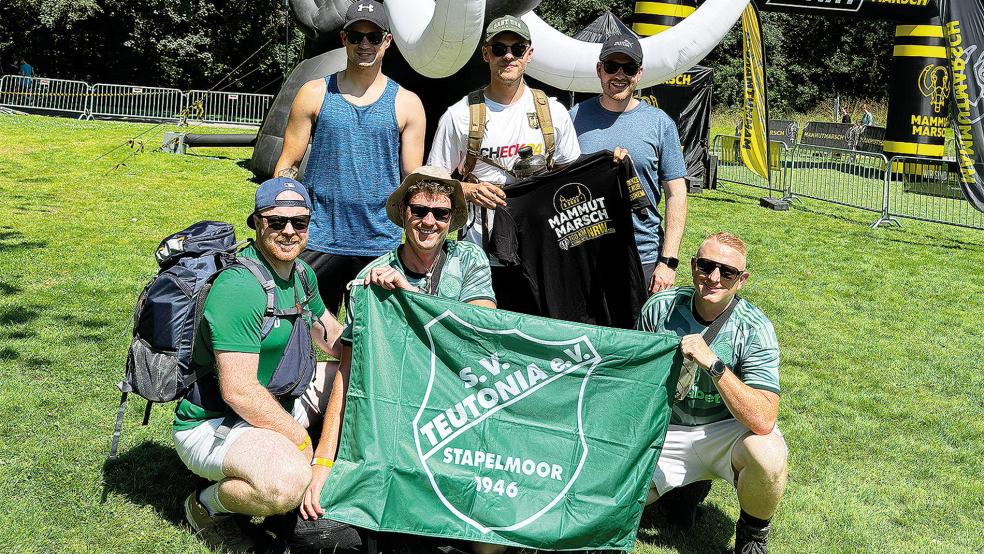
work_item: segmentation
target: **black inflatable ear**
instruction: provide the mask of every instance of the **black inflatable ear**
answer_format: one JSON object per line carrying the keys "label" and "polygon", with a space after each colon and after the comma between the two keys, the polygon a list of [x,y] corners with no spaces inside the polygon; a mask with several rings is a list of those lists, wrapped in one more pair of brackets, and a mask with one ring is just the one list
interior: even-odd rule
{"label": "black inflatable ear", "polygon": [[486,5],[485,20],[486,24],[493,19],[506,15],[520,16],[532,10],[540,4],[540,0],[487,0]]}
{"label": "black inflatable ear", "polygon": [[[258,134],[250,166],[252,171],[257,178],[262,180],[271,177],[283,147],[283,140],[293,100],[302,85],[311,80],[325,77],[344,68],[346,59],[344,50],[333,50],[305,60],[298,64],[287,78],[268,111]],[[305,154],[297,179],[301,181],[307,161],[307,154]]]}

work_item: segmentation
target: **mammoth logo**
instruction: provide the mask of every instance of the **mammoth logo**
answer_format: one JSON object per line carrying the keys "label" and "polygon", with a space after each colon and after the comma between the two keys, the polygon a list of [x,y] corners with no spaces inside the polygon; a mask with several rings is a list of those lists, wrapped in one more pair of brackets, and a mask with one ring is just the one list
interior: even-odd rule
{"label": "mammoth logo", "polygon": [[[412,423],[417,453],[435,495],[453,515],[483,533],[516,531],[538,520],[560,503],[576,481],[588,457],[588,448],[582,423],[582,409],[588,379],[602,358],[586,335],[562,340],[548,340],[534,337],[516,329],[485,329],[465,321],[448,309],[424,326],[430,350],[430,375],[421,405]],[[466,336],[478,340],[462,340]]]}
{"label": "mammoth logo", "polygon": [[924,96],[929,97],[932,106],[935,113],[940,113],[942,110],[950,91],[949,86],[949,72],[947,68],[943,66],[932,64],[928,64],[921,72],[918,81],[919,90]]}
{"label": "mammoth logo", "polygon": [[553,205],[558,215],[549,218],[548,222],[551,228],[557,235],[559,247],[563,250],[567,250],[595,238],[615,232],[612,222],[607,212],[605,197],[593,198],[589,189],[581,183],[570,183],[559,188],[554,196]]}

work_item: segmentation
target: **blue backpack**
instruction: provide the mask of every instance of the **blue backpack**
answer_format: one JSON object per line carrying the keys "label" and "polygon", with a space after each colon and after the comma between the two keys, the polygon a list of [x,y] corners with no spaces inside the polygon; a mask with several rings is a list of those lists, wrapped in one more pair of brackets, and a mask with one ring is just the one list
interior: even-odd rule
{"label": "blue backpack", "polygon": [[[201,367],[192,361],[192,351],[207,295],[215,279],[222,270],[235,266],[247,268],[257,279],[266,292],[267,304],[261,331],[261,341],[272,329],[277,317],[308,315],[307,303],[313,295],[306,271],[299,267],[305,298],[298,300],[294,308],[287,310],[277,309],[273,277],[263,264],[236,254],[240,246],[248,242],[237,243],[233,226],[224,222],[202,221],[163,239],[155,254],[160,269],[139,295],[134,311],[132,340],[127,354],[125,378],[118,385],[121,396],[109,457],[116,458],[128,394],[135,393],[147,401],[142,425],[148,424],[152,404],[181,400],[191,391],[198,380],[214,372],[214,367]],[[315,356],[309,342],[299,349],[303,357]],[[303,375],[294,377],[298,382],[293,389],[282,394],[294,393],[304,379]],[[314,361],[310,373],[303,371],[310,382]]]}

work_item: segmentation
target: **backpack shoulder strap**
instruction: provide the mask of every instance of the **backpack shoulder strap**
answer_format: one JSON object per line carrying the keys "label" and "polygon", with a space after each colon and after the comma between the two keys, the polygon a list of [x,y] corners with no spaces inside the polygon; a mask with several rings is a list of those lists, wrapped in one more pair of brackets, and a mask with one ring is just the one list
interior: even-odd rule
{"label": "backpack shoulder strap", "polygon": [[549,100],[545,92],[539,89],[532,88],[531,91],[533,95],[536,114],[540,124],[541,131],[544,137],[545,153],[548,160],[548,164],[552,164],[552,159],[555,147],[555,130],[552,121],[549,105]]}
{"label": "backpack shoulder strap", "polygon": [[480,155],[481,144],[484,137],[484,133],[486,120],[486,106],[484,100],[484,90],[480,88],[469,93],[467,99],[469,110],[469,127],[467,148],[465,160],[462,171],[462,178],[467,179],[474,169]]}
{"label": "backpack shoulder strap", "polygon": [[241,256],[237,257],[236,264],[246,268],[257,280],[263,289],[266,297],[266,303],[261,330],[261,340],[267,336],[273,328],[277,314],[276,305],[276,286],[273,277],[263,264],[249,258]]}

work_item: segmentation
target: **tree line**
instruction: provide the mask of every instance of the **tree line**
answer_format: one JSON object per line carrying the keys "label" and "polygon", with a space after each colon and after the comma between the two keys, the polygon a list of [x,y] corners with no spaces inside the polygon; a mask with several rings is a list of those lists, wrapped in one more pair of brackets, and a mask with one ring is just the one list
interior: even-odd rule
{"label": "tree line", "polygon": [[[34,66],[37,75],[97,82],[195,89],[213,88],[249,92],[276,93],[282,78],[302,57],[320,53],[306,41],[289,16],[282,0],[15,0],[0,1],[0,67],[3,73],[16,73],[15,63],[22,57]],[[887,97],[894,30],[892,22],[767,13],[762,18],[768,64],[767,73],[771,108],[778,112],[808,110],[838,94],[845,97],[880,99]],[[633,0],[543,0],[536,12],[555,27],[572,35],[608,9],[627,22],[631,21]],[[714,69],[714,101],[716,106],[736,106],[741,104],[742,62],[740,26],[736,26],[702,63]]]}

